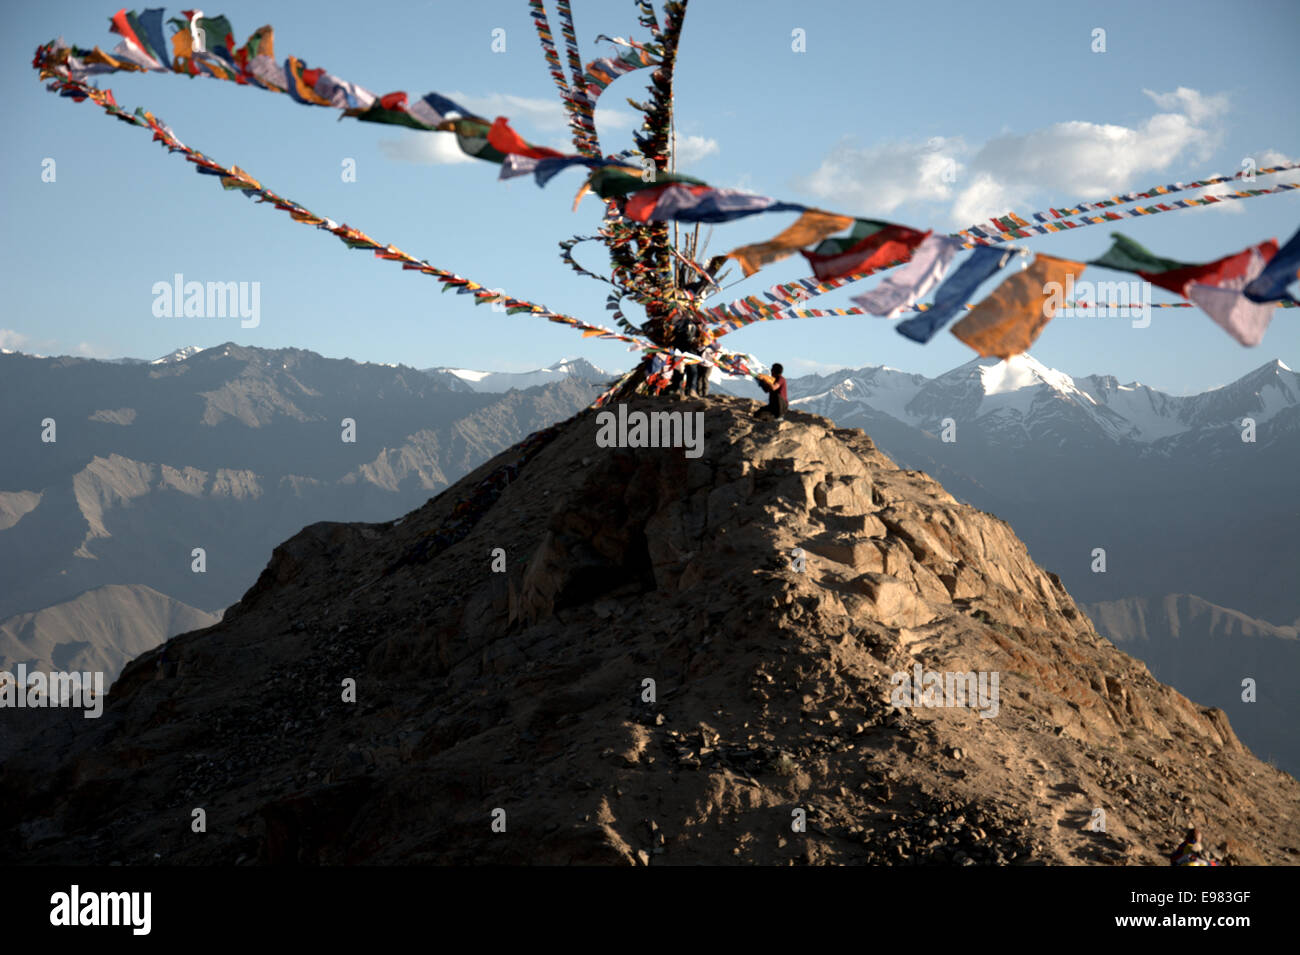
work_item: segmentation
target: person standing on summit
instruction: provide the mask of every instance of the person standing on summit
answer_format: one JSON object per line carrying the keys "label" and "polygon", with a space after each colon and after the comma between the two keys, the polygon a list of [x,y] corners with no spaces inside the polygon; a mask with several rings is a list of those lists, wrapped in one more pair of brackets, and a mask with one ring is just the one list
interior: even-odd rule
{"label": "person standing on summit", "polygon": [[772,367],[772,374],[770,378],[764,375],[757,376],[756,380],[761,388],[768,393],[769,398],[767,406],[759,411],[755,417],[771,416],[774,420],[780,420],[788,409],[788,402],[787,383],[783,376],[783,364],[775,363]]}
{"label": "person standing on summit", "polygon": [[[700,345],[701,331],[700,327],[693,318],[687,317],[679,325],[674,343],[675,347],[683,353],[698,356],[701,351]],[[681,393],[688,398],[696,391],[702,366],[696,362],[688,362],[682,371],[683,379]]]}

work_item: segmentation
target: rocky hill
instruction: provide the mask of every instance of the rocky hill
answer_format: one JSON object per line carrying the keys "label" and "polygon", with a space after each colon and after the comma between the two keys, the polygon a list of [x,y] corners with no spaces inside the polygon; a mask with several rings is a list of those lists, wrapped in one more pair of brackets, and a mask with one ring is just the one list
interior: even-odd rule
{"label": "rocky hill", "polygon": [[[925,473],[898,469],[865,434],[798,411],[783,423],[755,422],[748,400],[716,397],[708,402],[632,402],[631,410],[703,411],[707,446],[699,459],[675,449],[598,447],[595,412],[588,411],[497,456],[405,518],[386,524],[314,524],[278,547],[257,582],[216,626],[175,638],[125,668],[100,720],[54,719],[0,770],[0,853],[6,861],[102,863],[938,863],[1160,863],[1190,820],[1233,862],[1293,865],[1300,860],[1300,784],[1244,749],[1221,710],[1204,708],[1156,681],[1143,665],[1097,634],[1055,575],[1037,566],[1007,523],[958,502]],[[931,678],[968,673],[987,693],[975,705],[936,706]],[[922,685],[903,699],[900,679],[920,673]],[[207,832],[192,832],[193,810],[204,809]]]}

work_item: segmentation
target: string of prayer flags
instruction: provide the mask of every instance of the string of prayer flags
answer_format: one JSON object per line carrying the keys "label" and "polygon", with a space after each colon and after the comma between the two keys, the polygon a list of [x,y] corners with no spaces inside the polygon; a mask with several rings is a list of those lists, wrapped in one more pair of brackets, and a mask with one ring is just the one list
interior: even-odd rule
{"label": "string of prayer flags", "polygon": [[[988,240],[981,239],[964,242],[964,248],[992,247],[1013,239],[1030,237],[1027,233],[1042,234],[1104,223],[1116,218],[1150,215],[1200,207],[1221,201],[1232,201],[1280,194],[1300,188],[1300,183],[1283,182],[1270,189],[1258,189],[1177,201],[1157,207],[1137,208],[1110,214],[1108,218],[1097,216],[1018,231],[1014,234],[1003,234]],[[803,298],[810,298],[855,282],[870,275],[906,261],[906,256],[898,261],[882,263],[872,268],[822,281],[809,277],[774,287],[771,292],[763,293],[770,301],[780,300],[782,289],[799,289]],[[766,307],[758,295],[752,295],[725,306],[719,306],[706,310],[706,314],[718,318],[736,314],[742,304],[757,307]],[[1275,172],[1275,167],[1260,172]],[[964,234],[955,232],[954,238]]]}
{"label": "string of prayer flags", "polygon": [[313,89],[323,95],[327,94],[332,98],[331,103],[343,109],[343,114],[368,122],[407,126],[414,129],[427,131],[443,129],[450,122],[460,118],[486,125],[485,121],[453,101],[436,93],[429,93],[411,105],[405,93],[397,92],[378,97],[350,84],[345,84],[335,78],[326,75],[316,78]]}
{"label": "string of prayer flags", "polygon": [[[792,307],[781,311],[733,318],[711,325],[711,331],[717,337],[758,322],[794,319],[857,316],[869,314],[866,310],[859,308],[804,309]],[[1092,309],[1129,308],[1125,303],[1074,301],[1066,301],[1061,304],[1061,308],[1069,308],[1077,313]],[[894,326],[896,330],[900,330],[911,322],[925,319],[934,305],[918,304],[911,309],[918,314],[913,318]],[[1192,301],[1154,303],[1141,306],[1156,309],[1197,307]],[[1017,254],[1014,250],[1002,249],[996,259],[1005,256],[1008,260]],[[970,303],[958,305],[957,310],[972,310],[977,305]],[[1297,307],[1296,303],[1288,301],[1274,304],[1280,307]],[[921,341],[913,335],[903,332],[908,337]]]}
{"label": "string of prayer flags", "polygon": [[929,235],[916,249],[910,261],[899,271],[887,277],[874,289],[850,300],[869,313],[889,318],[898,317],[941,282],[950,263],[962,246],[962,240],[950,237]]}
{"label": "string of prayer flags", "polygon": [[543,0],[529,0],[529,7],[534,20],[534,24],[550,73],[562,96],[567,96],[570,92],[549,25]]}
{"label": "string of prayer flags", "polygon": [[1027,351],[1046,325],[1052,319],[1059,304],[1060,293],[1049,289],[1064,289],[1067,275],[1080,276],[1085,268],[1084,263],[1038,254],[1030,267],[1010,277],[951,329],[954,335],[982,356],[1005,359]]}
{"label": "string of prayer flags", "polygon": [[[1252,188],[1217,194],[1205,194],[1201,196],[1111,211],[1093,215],[1084,215],[1076,219],[1042,223],[1000,232],[973,228],[961,234],[970,237],[970,246],[1027,239],[1035,236],[1067,231],[1082,227],[1192,208],[1197,208],[1267,195],[1272,195],[1300,188],[1300,182],[1283,182],[1270,189]],[[1261,174],[1295,168],[1293,164],[1259,171]]]}
{"label": "string of prayer flags", "polygon": [[581,155],[591,158],[600,158],[600,149],[594,119],[595,98],[589,94],[584,85],[584,71],[572,15],[570,0],[557,0],[557,10],[561,23],[561,31],[565,40],[567,57],[571,73],[572,83],[568,96],[561,95],[570,116],[570,125],[575,146]]}
{"label": "string of prayer flags", "polygon": [[[449,99],[433,92],[411,102],[405,92],[398,91],[381,96],[319,68],[309,69],[304,61],[294,56],[285,57],[282,63],[275,58],[273,29],[267,25],[259,28],[237,49],[232,26],[225,16],[206,17],[199,11],[185,11],[166,22],[173,28],[170,58],[163,32],[163,11],[160,7],[141,13],[119,11],[112,19],[111,31],[123,37],[111,56],[97,49],[89,53],[51,43],[40,49],[36,64],[44,75],[63,65],[70,80],[79,81],[92,74],[119,71],[170,72],[221,79],[288,95],[299,104],[337,108],[345,115],[364,121],[407,126],[429,132],[456,118],[482,120]],[[467,154],[492,161],[501,161],[491,153],[470,149]]]}
{"label": "string of prayer flags", "polygon": [[[1146,190],[1116,195],[1102,200],[1076,203],[1072,205],[1035,212],[1023,218],[1013,213],[989,220],[998,227],[993,229],[978,223],[954,234],[964,237],[985,240],[1007,234],[1007,224],[1018,230],[1028,229],[1039,235],[1045,230],[1030,225],[1026,220],[1031,219],[1048,227],[1045,231],[1060,231],[1050,226],[1054,221],[1076,216],[1085,212],[1103,210],[1145,199],[1152,199],[1178,192],[1238,181],[1251,181],[1251,172],[1244,169],[1231,176],[1216,176],[1187,183],[1176,183],[1150,187]],[[1284,162],[1273,166],[1254,170],[1253,175],[1267,175],[1300,168],[1300,162]],[[1157,211],[1167,211],[1173,207],[1161,205]],[[1071,228],[1076,226],[1066,223],[1064,227]]]}
{"label": "string of prayer flags", "polygon": [[639,69],[659,65],[660,61],[657,55],[645,46],[617,38],[599,37],[597,38],[627,45],[628,49],[624,50],[613,57],[598,58],[587,64],[582,78],[586,91],[592,103],[616,78]]}

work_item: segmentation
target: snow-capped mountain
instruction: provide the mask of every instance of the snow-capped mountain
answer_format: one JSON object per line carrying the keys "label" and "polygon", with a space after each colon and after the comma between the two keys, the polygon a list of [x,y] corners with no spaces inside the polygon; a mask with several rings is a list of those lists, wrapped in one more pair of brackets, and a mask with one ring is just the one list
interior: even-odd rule
{"label": "snow-capped mountain", "polygon": [[[1173,396],[1139,383],[1121,384],[1112,376],[1071,377],[1026,355],[1007,361],[975,359],[933,379],[880,366],[790,379],[791,406],[828,417],[843,427],[861,427],[900,465],[929,472],[957,497],[1009,521],[1042,564],[1061,574],[1075,598],[1097,601],[1189,591],[1273,623],[1290,623],[1300,612],[1293,581],[1300,578],[1300,513],[1295,502],[1295,475],[1300,469],[1300,376],[1280,361],[1271,361],[1228,385],[1191,396]],[[1095,549],[1105,549],[1106,570],[1093,569]]]}
{"label": "snow-capped mountain", "polygon": [[184,361],[205,350],[202,346],[191,345],[179,348],[164,356],[152,360],[147,363],[153,365],[160,365],[171,364]]}
{"label": "snow-capped mountain", "polygon": [[615,377],[582,358],[566,358],[550,366],[526,372],[499,372],[443,367],[423,369],[425,373],[444,379],[456,390],[484,393],[503,393],[513,389],[520,390],[561,380],[567,377],[574,377],[589,381],[603,381]]}
{"label": "snow-capped mountain", "polygon": [[1294,418],[1300,405],[1300,377],[1279,360],[1271,361],[1230,385],[1192,396],[1172,396],[1136,382],[1121,385],[1113,376],[1094,375],[1077,379],[1042,364],[1028,354],[1005,360],[978,358],[933,379],[878,366],[790,380],[791,406],[827,416],[844,425],[870,421],[882,415],[926,432],[941,432],[948,418],[959,427],[972,427],[986,439],[1002,444],[1044,440],[1104,441],[1158,446],[1199,431],[1239,431],[1243,418],[1252,418],[1258,427],[1280,415]]}

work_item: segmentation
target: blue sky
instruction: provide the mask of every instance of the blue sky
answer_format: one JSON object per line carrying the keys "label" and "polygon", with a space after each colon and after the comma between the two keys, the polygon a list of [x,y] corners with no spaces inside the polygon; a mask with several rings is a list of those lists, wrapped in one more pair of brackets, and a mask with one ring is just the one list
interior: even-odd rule
{"label": "blue sky", "polygon": [[[1027,2],[910,4],[694,0],[687,16],[677,71],[678,167],[708,181],[839,211],[949,232],[993,213],[1021,212],[1239,169],[1242,159],[1300,158],[1300,6],[1289,0],[1222,5],[1205,2],[1047,5]],[[55,1],[13,9],[2,42],[8,133],[2,145],[6,299],[0,344],[46,354],[154,357],[186,344],[292,346],[359,360],[523,371],[574,354],[613,369],[633,360],[622,345],[589,340],[550,322],[492,312],[413,274],[221,188],[136,129],[45,91],[29,65],[35,46],[56,37],[110,51],[119,39],[107,31],[113,3]],[[312,209],[481,283],[604,324],[604,286],[570,273],[558,260],[557,241],[597,227],[601,205],[592,199],[570,212],[581,175],[571,170],[540,190],[528,179],[498,183],[494,164],[456,160],[446,136],[362,123],[251,87],[164,74],[101,76],[124,108],[150,108],[184,141]],[[264,22],[275,26],[275,48],[380,93],[439,91],[490,117],[501,114],[532,141],[565,147],[562,114],[523,0],[368,4],[313,2],[229,3],[206,11],[228,15],[239,43]],[[1164,309],[1142,330],[1123,319],[1057,319],[1032,349],[1039,361],[1074,375],[1108,373],[1181,394],[1221,385],[1276,357],[1300,369],[1300,310],[1279,310],[1261,346],[1243,349],[1195,309]],[[726,344],[796,373],[878,363],[934,376],[974,356],[947,332],[919,347],[876,318],[826,318],[758,324],[727,337]],[[1193,261],[1214,259],[1272,236],[1283,242],[1300,226],[1300,198],[1294,193],[1119,223],[1120,229],[1163,256]],[[245,330],[236,319],[155,318],[151,287],[179,272],[189,280],[261,282],[261,325]],[[573,2],[584,60],[611,52],[597,33],[644,38],[631,0]],[[628,147],[634,115],[625,98],[643,99],[648,70],[621,78],[604,94],[598,124],[607,153]],[[714,228],[711,255],[776,234],[795,217],[773,213]],[[1032,250],[1088,260],[1105,251],[1110,226],[1024,242]],[[798,255],[728,289],[729,300],[808,273]],[[818,300],[826,307],[842,306],[870,280]],[[580,247],[580,259],[601,270],[608,263],[596,244]],[[57,181],[41,182],[42,159],[57,161]],[[1106,52],[1092,52],[1095,28],[1105,29]],[[356,160],[357,181],[342,181],[345,159]],[[807,52],[792,51],[793,30],[804,30]],[[937,170],[951,158],[956,181],[944,183]],[[497,28],[505,30],[506,52],[491,50]]]}

